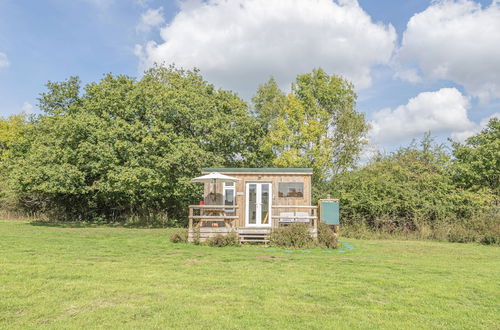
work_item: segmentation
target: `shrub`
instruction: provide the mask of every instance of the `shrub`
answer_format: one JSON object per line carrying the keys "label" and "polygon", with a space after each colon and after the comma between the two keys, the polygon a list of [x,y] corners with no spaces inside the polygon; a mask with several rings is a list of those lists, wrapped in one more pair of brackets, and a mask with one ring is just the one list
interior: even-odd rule
{"label": "shrub", "polygon": [[448,241],[451,242],[462,243],[475,242],[476,240],[476,236],[474,232],[465,228],[462,226],[455,226],[455,227],[451,229],[448,235]]}
{"label": "shrub", "polygon": [[337,235],[327,224],[320,222],[318,225],[318,244],[325,247],[335,249],[338,247],[338,239]]}
{"label": "shrub", "polygon": [[491,234],[487,234],[481,238],[480,243],[487,245],[500,245],[500,236]]}
{"label": "shrub", "polygon": [[467,243],[468,242],[476,242],[487,245],[500,244],[500,210],[497,208],[493,208],[487,212],[485,212],[465,221],[458,221],[456,220],[447,224],[448,230],[448,241],[453,242]]}
{"label": "shrub", "polygon": [[443,146],[434,144],[429,136],[425,136],[419,146],[413,144],[387,155],[379,155],[368,164],[358,169],[338,174],[326,184],[322,196],[330,194],[341,199],[341,216],[343,225],[357,225],[363,221],[361,228],[365,225],[372,231],[393,236],[418,231],[424,224],[430,229],[452,220],[460,222],[470,220],[485,212],[495,204],[495,197],[493,190],[486,188],[471,190],[456,184],[457,171],[452,159]]}
{"label": "shrub", "polygon": [[[116,219],[120,221],[118,222],[123,222],[124,226],[134,228],[163,228],[182,227],[182,223],[176,219],[168,217],[166,213],[161,213],[157,213],[147,214],[132,214],[126,217],[122,217],[121,219]],[[100,216],[91,220],[94,222],[109,222],[109,218],[107,218]]]}
{"label": "shrub", "polygon": [[186,230],[181,230],[171,235],[170,240],[173,243],[186,243],[188,240],[188,231]]}
{"label": "shrub", "polygon": [[307,248],[312,247],[316,244],[310,233],[308,225],[303,223],[296,223],[289,226],[283,227],[278,228],[271,233],[270,238],[270,243],[275,246],[293,248]]}
{"label": "shrub", "polygon": [[207,242],[208,245],[214,247],[235,246],[239,246],[239,240],[238,235],[234,232],[232,232],[226,235],[218,234],[215,236],[208,239]]}
{"label": "shrub", "polygon": [[[385,225],[391,221],[384,222],[384,225],[371,226],[364,221],[357,221],[347,225],[342,225],[342,236],[351,238],[362,239],[404,239],[431,240],[446,241],[460,243],[467,243],[474,242],[489,245],[500,244],[500,211],[497,207],[490,210],[479,214],[469,219],[450,218],[431,225],[414,220],[415,227],[406,227]],[[397,217],[393,222],[398,222]]]}
{"label": "shrub", "polygon": [[474,219],[473,224],[473,229],[481,234],[479,241],[480,243],[490,245],[495,244],[500,245],[500,207],[495,207],[497,208],[492,208],[490,212],[484,214],[478,219]]}

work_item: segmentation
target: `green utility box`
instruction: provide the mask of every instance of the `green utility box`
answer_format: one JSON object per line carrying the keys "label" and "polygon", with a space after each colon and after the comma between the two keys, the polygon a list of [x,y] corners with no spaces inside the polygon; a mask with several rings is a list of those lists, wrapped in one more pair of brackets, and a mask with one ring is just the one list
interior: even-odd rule
{"label": "green utility box", "polygon": [[340,225],[340,218],[339,199],[322,199],[318,201],[319,205],[320,220],[324,223],[329,225],[338,226]]}

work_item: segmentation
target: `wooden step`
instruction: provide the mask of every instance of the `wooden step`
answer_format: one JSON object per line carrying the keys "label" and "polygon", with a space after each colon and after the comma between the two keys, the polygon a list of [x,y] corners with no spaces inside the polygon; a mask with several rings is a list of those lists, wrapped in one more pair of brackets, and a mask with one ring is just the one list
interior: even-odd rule
{"label": "wooden step", "polygon": [[238,228],[238,233],[241,234],[269,234],[271,231],[271,229],[269,228]]}
{"label": "wooden step", "polygon": [[269,235],[272,229],[268,228],[239,228],[238,231],[240,239],[240,242],[245,243],[243,242],[254,243],[262,243],[267,244],[269,241]]}

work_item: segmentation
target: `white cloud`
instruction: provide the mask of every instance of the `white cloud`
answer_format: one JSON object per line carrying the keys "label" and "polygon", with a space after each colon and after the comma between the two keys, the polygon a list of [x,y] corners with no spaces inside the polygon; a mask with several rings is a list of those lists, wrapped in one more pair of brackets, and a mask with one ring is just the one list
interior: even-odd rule
{"label": "white cloud", "polygon": [[413,83],[417,83],[422,81],[422,79],[418,72],[415,68],[410,68],[412,69],[400,69],[395,73],[395,77],[400,79],[406,81]]}
{"label": "white cloud", "polygon": [[371,122],[372,128],[370,132],[370,139],[375,143],[394,142],[409,138],[419,137],[426,132],[430,131],[434,134],[458,132],[468,131],[474,129],[475,124],[468,119],[467,111],[470,107],[469,99],[454,88],[444,88],[433,92],[424,92],[409,100],[407,104],[398,106],[395,110],[385,109],[379,111],[374,114],[374,118]]}
{"label": "white cloud", "polygon": [[9,67],[10,65],[10,63],[6,54],[1,52],[0,53],[0,69]]}
{"label": "white cloud", "polygon": [[139,31],[146,32],[150,32],[151,28],[162,25],[165,21],[163,15],[163,9],[164,8],[160,7],[156,9],[149,9],[141,15],[141,19],[139,24],[137,25],[136,29]]}
{"label": "white cloud", "polygon": [[380,145],[373,143],[370,141],[368,141],[368,144],[364,145],[361,150],[357,164],[359,166],[364,166],[371,162],[377,155],[383,154],[384,150],[380,147]]}
{"label": "white cloud", "polygon": [[28,115],[33,113],[33,105],[28,102],[24,102],[22,108],[21,107],[21,112]]}
{"label": "white cloud", "polygon": [[365,88],[371,85],[371,70],[373,66],[388,63],[394,48],[396,34],[393,26],[372,22],[371,18],[358,4],[356,0],[305,0],[206,0],[193,0],[180,2],[180,11],[168,26],[161,29],[161,42],[150,41],[139,49],[143,68],[151,65],[155,62],[174,63],[185,68],[199,67],[208,80],[222,87],[234,90],[246,96],[252,95],[259,84],[265,82],[272,74],[281,86],[288,86],[297,74],[311,71],[314,67],[321,67],[330,73],[340,74],[354,82],[357,88]]}
{"label": "white cloud", "polygon": [[[396,58],[404,65],[417,65],[424,78],[451,80],[465,87],[468,93],[479,98],[484,102],[500,96],[500,2],[494,0],[489,7],[482,8],[480,4],[469,0],[455,1],[443,1],[434,2],[424,11],[413,16],[407,24],[407,28],[403,35],[402,45]],[[400,78],[412,81],[417,80],[415,75],[407,75],[403,72],[398,74]]]}
{"label": "white cloud", "polygon": [[138,57],[142,57],[143,55],[143,47],[141,45],[137,44],[134,47],[134,55],[136,55]]}
{"label": "white cloud", "polygon": [[113,0],[83,0],[89,3],[98,7],[103,8],[107,7],[113,3],[115,1]]}
{"label": "white cloud", "polygon": [[147,7],[149,3],[149,0],[135,0],[135,2],[138,6],[143,7]]}
{"label": "white cloud", "polygon": [[479,124],[474,124],[474,125],[471,129],[459,132],[455,132],[451,134],[451,138],[456,141],[463,142],[469,137],[470,137],[477,134],[483,130],[487,125],[491,118],[496,118],[500,119],[500,112],[497,112],[481,120]]}

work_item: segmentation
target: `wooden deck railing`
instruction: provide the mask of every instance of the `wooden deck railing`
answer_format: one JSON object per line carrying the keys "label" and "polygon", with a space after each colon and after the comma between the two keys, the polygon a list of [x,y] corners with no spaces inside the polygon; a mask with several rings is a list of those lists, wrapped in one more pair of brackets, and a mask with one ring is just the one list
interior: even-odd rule
{"label": "wooden deck railing", "polygon": [[[189,229],[192,229],[196,227],[203,227],[204,222],[224,222],[225,228],[234,228],[234,221],[239,218],[239,207],[236,205],[189,205]],[[308,223],[312,227],[310,228],[317,231],[318,223],[317,206],[303,206],[281,205],[272,205],[271,215],[270,213],[271,228],[276,228],[280,226],[298,222]]]}
{"label": "wooden deck railing", "polygon": [[234,227],[232,223],[235,220],[239,218],[238,213],[238,205],[189,205],[189,229],[191,229],[195,226],[202,226],[203,222],[208,221],[215,221],[213,222],[223,221],[226,227]]}
{"label": "wooden deck railing", "polygon": [[[292,223],[300,222],[309,223],[313,229],[317,230],[318,223],[317,206],[306,206],[284,205],[273,205],[272,208],[273,211],[271,215],[271,226],[274,228],[284,225]],[[301,214],[302,213],[307,213],[307,215]]]}

